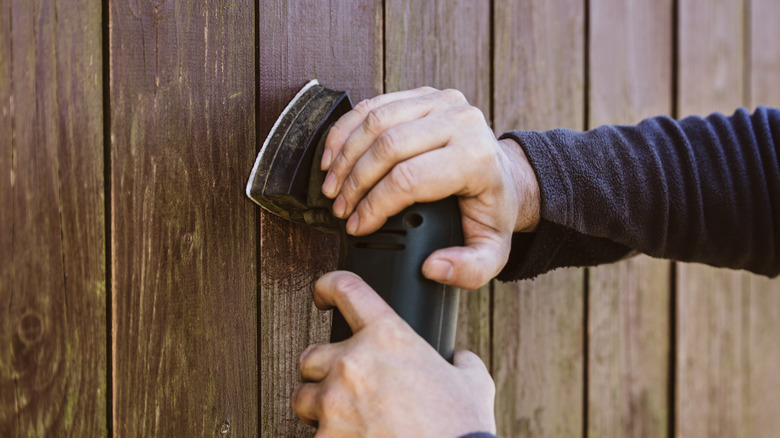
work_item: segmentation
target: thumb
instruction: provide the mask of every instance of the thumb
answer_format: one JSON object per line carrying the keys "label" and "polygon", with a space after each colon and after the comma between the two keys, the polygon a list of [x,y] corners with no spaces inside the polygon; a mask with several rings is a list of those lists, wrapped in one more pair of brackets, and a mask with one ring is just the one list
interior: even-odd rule
{"label": "thumb", "polygon": [[453,365],[464,372],[477,384],[480,389],[480,393],[484,395],[486,399],[493,401],[495,394],[495,385],[486,366],[479,356],[470,351],[464,350],[454,352]]}
{"label": "thumb", "polygon": [[484,363],[479,356],[472,352],[467,350],[459,350],[454,353],[453,364],[455,367],[467,372],[476,372],[489,373]]}
{"label": "thumb", "polygon": [[509,251],[508,245],[502,245],[493,239],[484,242],[476,243],[463,247],[452,247],[438,250],[431,254],[423,265],[423,275],[432,280],[464,289],[476,289],[487,283],[499,273],[508,259]]}

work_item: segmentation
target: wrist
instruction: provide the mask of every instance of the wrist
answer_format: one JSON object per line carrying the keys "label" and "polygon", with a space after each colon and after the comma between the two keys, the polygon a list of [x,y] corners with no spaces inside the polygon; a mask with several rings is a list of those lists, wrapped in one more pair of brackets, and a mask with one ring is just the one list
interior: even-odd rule
{"label": "wrist", "polygon": [[518,205],[517,216],[513,232],[531,232],[536,230],[540,221],[540,190],[536,175],[522,147],[514,140],[510,138],[505,138],[498,141],[500,147],[507,157],[506,173],[509,178],[509,183],[514,190]]}

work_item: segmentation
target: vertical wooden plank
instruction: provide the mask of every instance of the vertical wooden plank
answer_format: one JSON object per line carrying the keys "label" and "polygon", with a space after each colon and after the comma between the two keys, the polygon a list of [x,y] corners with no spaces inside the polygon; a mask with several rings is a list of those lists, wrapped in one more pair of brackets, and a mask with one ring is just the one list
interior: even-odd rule
{"label": "vertical wooden plank", "polygon": [[106,389],[106,319],[103,184],[103,164],[101,11],[99,3],[84,1],[71,2],[0,1],[0,197],[0,347],[0,436],[98,436],[107,434]]}
{"label": "vertical wooden plank", "polygon": [[[459,0],[455,1],[392,0],[386,2],[385,51],[386,91],[390,92],[420,87],[426,85],[441,89],[452,88],[460,90],[471,104],[481,109],[490,121],[490,1]],[[489,367],[490,355],[490,285],[475,291],[463,291],[460,304],[456,348],[475,351]]]}
{"label": "vertical wooden plank", "polygon": [[[780,427],[780,378],[777,373],[777,366],[780,362],[780,344],[777,340],[780,329],[780,281],[753,276],[750,280],[750,311],[747,331],[750,340],[748,360],[749,364],[750,406],[747,422],[750,428],[743,434],[755,437],[770,437],[776,435]],[[780,20],[780,2],[773,0],[750,0],[750,58],[749,63],[750,77],[750,108],[761,104],[780,108],[780,87],[777,82],[780,77],[780,28],[777,24]]]}
{"label": "vertical wooden plank", "polygon": [[[287,103],[308,80],[315,78],[330,88],[349,91],[354,103],[380,93],[382,86],[382,4],[380,0],[365,2],[357,7],[346,2],[284,2],[261,0],[258,17],[259,35],[259,139],[264,138]],[[300,380],[297,364],[300,353],[311,343],[327,341],[330,327],[330,315],[316,310],[312,301],[312,286],[320,274],[336,268],[337,239],[312,230],[304,226],[292,224],[268,214],[262,213],[260,234],[261,256],[261,358],[261,436],[266,437],[308,436],[313,430],[299,421],[290,408],[289,397]]]}
{"label": "vertical wooden plank", "polygon": [[750,0],[750,58],[749,63],[750,77],[750,106],[765,105],[780,107],[780,87],[778,83],[780,76],[780,28],[777,24],[780,20],[780,2],[772,0]]}
{"label": "vertical wooden plank", "polygon": [[[547,274],[535,280],[509,284],[495,283],[493,322],[493,373],[497,388],[496,411],[499,435],[507,436],[576,436],[581,434],[583,421],[583,378],[584,296],[583,269],[566,269]],[[584,2],[571,0],[533,0],[521,2],[502,0],[494,3],[494,120],[497,133],[512,129],[550,129],[555,127],[584,128]]]}
{"label": "vertical wooden plank", "polygon": [[[591,269],[589,279],[588,436],[645,437],[665,437],[669,431],[670,313],[670,262],[644,257],[638,257],[619,263]],[[589,127],[607,124],[635,124],[647,117],[672,113],[673,4],[670,0],[648,2],[639,0],[590,0]]]}
{"label": "vertical wooden plank", "polygon": [[255,155],[254,3],[247,0],[225,2],[110,2],[112,288],[114,427],[115,436],[251,436],[257,434],[258,393],[256,295],[256,219],[254,206],[242,193]]}
{"label": "vertical wooden plank", "polygon": [[[748,274],[696,265],[680,264],[678,269],[677,360],[676,432],[678,436],[691,437],[718,436],[752,436],[746,428],[750,367],[748,360],[749,340],[747,334],[750,309],[749,278]],[[737,107],[746,103],[744,74],[745,6],[742,0],[714,2],[703,0],[691,0],[679,3],[679,44],[678,105],[680,117],[692,114],[706,115],[717,110],[729,114]]]}

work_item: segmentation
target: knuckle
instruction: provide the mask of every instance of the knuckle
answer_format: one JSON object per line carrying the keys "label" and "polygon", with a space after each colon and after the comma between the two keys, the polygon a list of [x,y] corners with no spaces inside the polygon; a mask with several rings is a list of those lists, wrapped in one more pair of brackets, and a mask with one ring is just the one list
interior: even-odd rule
{"label": "knuckle", "polygon": [[447,100],[451,102],[458,103],[467,103],[467,100],[464,94],[458,90],[449,88],[451,89],[446,89],[441,91],[441,95]]}
{"label": "knuckle", "polygon": [[473,125],[477,124],[481,124],[485,122],[485,117],[481,110],[474,106],[469,105],[464,107],[459,111],[458,116],[463,122]]}
{"label": "knuckle", "polygon": [[312,356],[311,355],[318,347],[315,343],[307,347],[301,354],[298,361],[299,371],[303,371],[308,359]]}
{"label": "knuckle", "polygon": [[376,108],[369,111],[365,118],[364,125],[367,132],[375,133],[379,133],[383,130],[387,116],[386,110],[382,108]]}
{"label": "knuckle", "polygon": [[408,333],[398,322],[390,319],[380,319],[375,323],[377,331],[382,334],[379,338],[382,346],[391,350],[406,348]]}
{"label": "knuckle", "polygon": [[344,182],[342,186],[342,193],[345,195],[352,193],[358,193],[360,186],[359,178],[354,174],[356,173],[353,169],[353,172],[348,175]]}
{"label": "knuckle", "polygon": [[336,364],[336,371],[345,378],[352,380],[360,376],[365,368],[363,365],[363,361],[358,354],[345,354],[338,358]]}
{"label": "knuckle", "polygon": [[358,292],[360,290],[362,282],[356,275],[341,275],[334,283],[335,289],[346,295]]}
{"label": "knuckle", "polygon": [[407,161],[394,166],[389,175],[390,183],[403,193],[410,194],[414,191],[417,182],[417,178],[413,167]]}
{"label": "knuckle", "polygon": [[394,159],[397,153],[398,143],[395,135],[388,131],[379,136],[373,149],[374,155],[381,161],[389,161]]}
{"label": "knuckle", "polygon": [[378,214],[377,206],[373,195],[370,192],[369,195],[363,198],[358,206],[359,214],[361,221],[366,218],[372,218]]}
{"label": "knuckle", "polygon": [[372,99],[363,99],[365,100],[361,100],[358,104],[354,106],[353,110],[361,114],[367,114],[371,111],[372,105],[373,104]]}
{"label": "knuckle", "polygon": [[422,92],[429,93],[435,92],[439,90],[431,86],[423,86],[416,89]]}

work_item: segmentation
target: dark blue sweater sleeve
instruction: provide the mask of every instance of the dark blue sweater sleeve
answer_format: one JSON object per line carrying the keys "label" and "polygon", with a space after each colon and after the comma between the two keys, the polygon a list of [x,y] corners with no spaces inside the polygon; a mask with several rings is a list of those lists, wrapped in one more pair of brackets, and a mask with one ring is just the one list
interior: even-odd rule
{"label": "dark blue sweater sleeve", "polygon": [[745,270],[774,277],[780,272],[778,252],[780,231],[780,176],[775,139],[780,138],[780,110],[760,107],[752,114],[741,108],[729,117],[717,113],[705,118],[690,117],[677,121],[667,117],[650,118],[635,126],[604,126],[585,132],[566,130],[508,132],[501,137],[515,139],[523,148],[539,180],[541,196],[541,224],[535,233],[515,234],[509,262],[498,278],[504,280],[528,278],[561,266],[588,266],[615,261],[638,252],[656,257]]}

